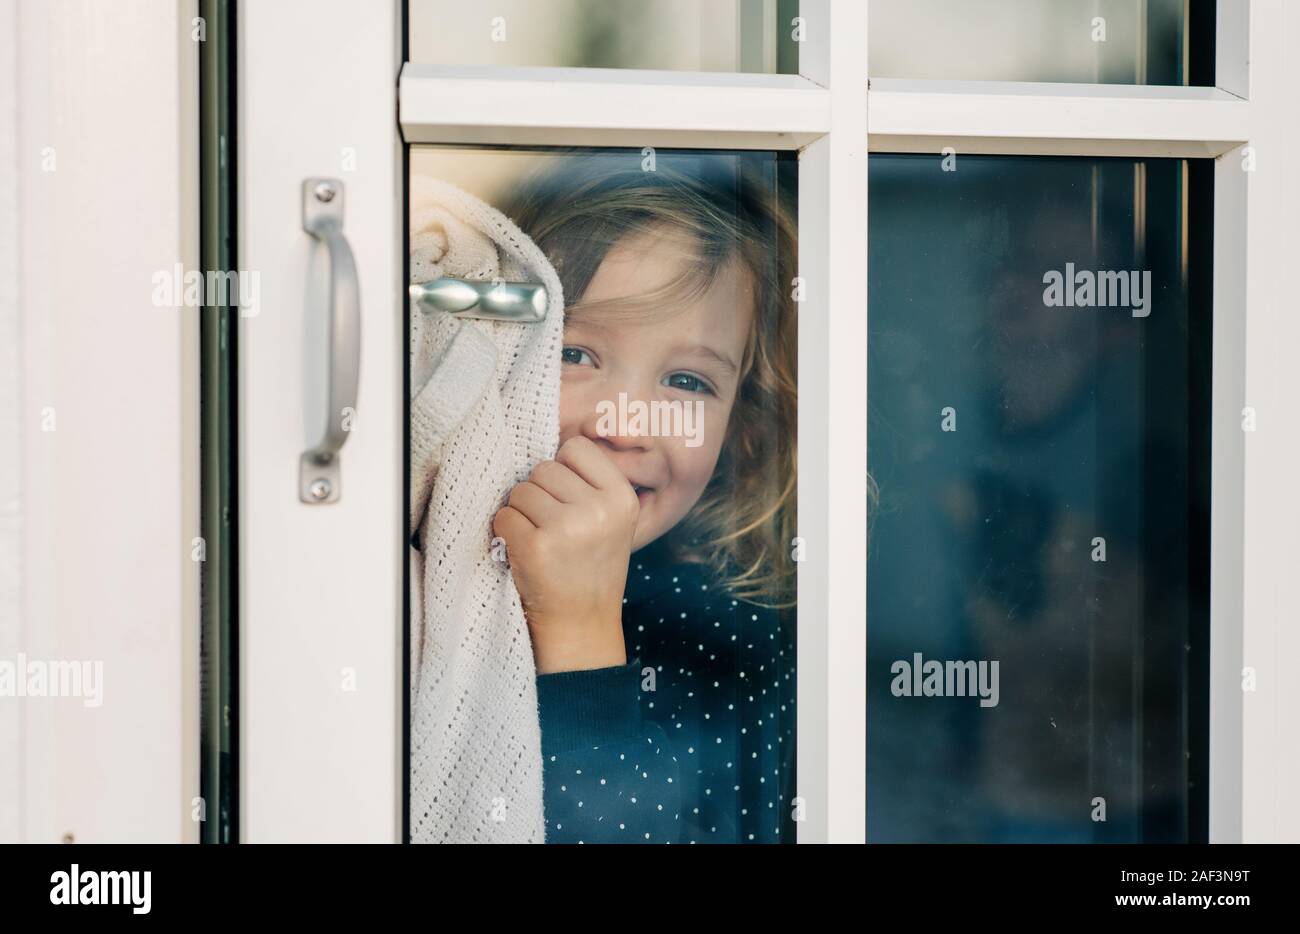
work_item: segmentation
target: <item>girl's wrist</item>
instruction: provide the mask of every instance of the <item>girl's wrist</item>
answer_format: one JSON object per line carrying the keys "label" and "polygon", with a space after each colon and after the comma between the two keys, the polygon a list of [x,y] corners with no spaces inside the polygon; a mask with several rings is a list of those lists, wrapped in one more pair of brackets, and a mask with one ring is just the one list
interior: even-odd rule
{"label": "girl's wrist", "polygon": [[627,659],[620,618],[611,625],[573,627],[584,636],[578,639],[566,633],[547,634],[545,626],[531,629],[535,661],[538,674],[549,674],[571,671],[590,670],[627,665]]}

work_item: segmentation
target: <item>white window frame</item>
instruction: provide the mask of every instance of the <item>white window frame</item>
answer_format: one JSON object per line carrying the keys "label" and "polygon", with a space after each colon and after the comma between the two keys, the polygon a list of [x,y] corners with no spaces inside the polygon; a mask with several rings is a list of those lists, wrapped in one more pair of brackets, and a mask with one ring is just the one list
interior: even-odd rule
{"label": "white window frame", "polygon": [[[1300,742],[1296,742],[1300,686],[1280,669],[1284,659],[1300,657],[1300,627],[1286,625],[1300,598],[1291,560],[1300,499],[1290,475],[1298,445],[1285,423],[1298,378],[1283,348],[1300,344],[1300,318],[1289,314],[1285,237],[1300,200],[1286,182],[1287,154],[1300,153],[1294,120],[1300,77],[1286,58],[1300,59],[1300,31],[1280,0],[1218,0],[1217,89],[868,80],[866,4],[858,0],[805,0],[799,76],[400,65],[398,3],[356,5],[345,0],[246,2],[240,6],[240,267],[263,270],[263,313],[241,323],[241,839],[399,840],[402,826],[402,486],[402,137],[408,142],[683,146],[799,150],[799,271],[808,289],[800,309],[799,512],[808,558],[799,566],[798,792],[807,804],[799,841],[863,842],[866,816],[866,522],[867,160],[868,150],[1023,154],[1215,157],[1210,836],[1213,841],[1300,839],[1300,806],[1288,792],[1300,782]],[[309,243],[297,228],[299,181],[310,175],[338,175],[339,147],[355,146],[359,167],[346,175],[346,229],[361,269],[364,330],[358,425],[342,455],[343,501],[321,508],[298,503],[294,475],[304,441],[300,310]],[[1247,437],[1239,428],[1243,405],[1257,407],[1261,428]],[[1244,697],[1239,686],[1243,664],[1257,669],[1260,689]],[[341,694],[337,682],[343,666],[358,670],[359,691]],[[387,106],[398,70],[398,134]],[[1255,149],[1257,169],[1241,171],[1245,145]]]}

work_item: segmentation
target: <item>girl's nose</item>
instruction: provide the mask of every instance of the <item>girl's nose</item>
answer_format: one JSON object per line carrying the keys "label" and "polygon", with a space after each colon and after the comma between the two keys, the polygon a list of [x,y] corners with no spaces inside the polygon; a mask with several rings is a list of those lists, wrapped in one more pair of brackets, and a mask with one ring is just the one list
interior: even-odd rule
{"label": "girl's nose", "polygon": [[649,411],[653,397],[625,389],[611,394],[597,401],[590,416],[584,421],[583,432],[585,436],[613,451],[626,451],[649,450],[655,441],[650,432]]}
{"label": "girl's nose", "polygon": [[649,450],[653,439],[648,436],[644,437],[616,434],[602,435],[598,434],[590,437],[598,444],[605,447],[612,451],[623,452],[636,452]]}

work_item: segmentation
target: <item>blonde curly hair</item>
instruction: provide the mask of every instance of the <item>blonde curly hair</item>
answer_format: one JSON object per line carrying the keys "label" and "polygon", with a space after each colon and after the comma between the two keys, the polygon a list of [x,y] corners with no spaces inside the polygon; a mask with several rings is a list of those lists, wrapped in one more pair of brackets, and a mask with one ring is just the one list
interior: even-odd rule
{"label": "blonde curly hair", "polygon": [[[702,294],[729,263],[738,259],[752,277],[756,307],[725,440],[713,477],[689,514],[667,537],[676,559],[706,565],[739,599],[782,608],[795,602],[794,564],[790,551],[796,531],[797,319],[792,292],[796,254],[795,224],[784,203],[777,162],[771,155],[658,154],[653,170],[643,170],[642,153],[638,152],[565,155],[501,199],[500,207],[544,250],[559,273],[569,311],[612,313],[665,307],[669,301]],[[659,226],[689,237],[700,257],[679,280],[651,295],[584,306],[583,295],[609,250],[622,238]]]}

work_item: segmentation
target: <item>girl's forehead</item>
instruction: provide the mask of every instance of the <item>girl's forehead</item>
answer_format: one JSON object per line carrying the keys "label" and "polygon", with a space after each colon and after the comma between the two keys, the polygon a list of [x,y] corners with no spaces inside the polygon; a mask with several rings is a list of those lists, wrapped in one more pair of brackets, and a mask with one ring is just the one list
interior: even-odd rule
{"label": "girl's forehead", "polygon": [[613,245],[603,258],[572,312],[573,316],[582,316],[588,308],[593,312],[615,311],[678,312],[697,305],[710,306],[713,313],[730,308],[737,312],[749,311],[754,301],[755,277],[738,253],[718,264],[702,256],[696,242],[683,234],[659,229],[627,236]]}
{"label": "girl's forehead", "polygon": [[732,260],[719,269],[711,278],[703,279],[699,275],[641,281],[634,277],[619,280],[610,274],[599,289],[588,288],[579,303],[571,307],[566,318],[566,326],[581,327],[597,330],[641,331],[647,334],[695,332],[705,331],[719,334],[748,329],[754,315],[755,298],[753,278],[742,262]]}
{"label": "girl's forehead", "polygon": [[584,301],[598,300],[643,294],[660,290],[698,269],[701,257],[697,244],[680,233],[659,226],[626,236],[612,245],[604,257],[584,294]]}

